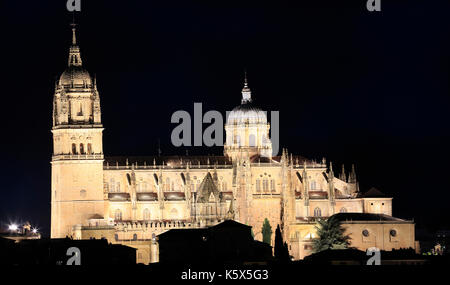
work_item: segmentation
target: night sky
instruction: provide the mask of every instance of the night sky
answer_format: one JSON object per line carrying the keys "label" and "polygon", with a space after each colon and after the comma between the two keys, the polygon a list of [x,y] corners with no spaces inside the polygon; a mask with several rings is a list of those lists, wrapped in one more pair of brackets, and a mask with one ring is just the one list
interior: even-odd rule
{"label": "night sky", "polygon": [[[448,210],[450,195],[450,146],[448,117],[450,110],[450,1],[382,1],[382,13],[368,13],[365,0],[343,1],[323,1],[301,1],[301,6],[240,6],[218,2],[214,5],[195,3],[163,6],[145,1],[82,1],[82,12],[75,15],[84,68],[96,75],[101,100],[105,155],[156,155],[159,139],[163,155],[186,153],[186,148],[175,148],[170,145],[171,130],[176,126],[169,122],[175,110],[185,110],[192,114],[194,101],[203,103],[203,110],[228,111],[240,103],[244,69],[248,71],[248,78],[255,103],[265,110],[278,110],[280,114],[280,145],[295,154],[318,160],[324,157],[333,162],[336,176],[344,162],[348,171],[355,162],[362,192],[374,186],[393,197],[393,213],[395,217],[414,219],[420,229],[449,229]],[[10,222],[30,221],[48,235],[50,220],[50,163],[52,151],[52,100],[55,79],[65,70],[71,37],[72,14],[66,10],[65,1],[5,1],[0,2],[1,106],[0,116],[2,124],[0,184],[0,223],[3,228]],[[189,148],[189,154],[222,154],[221,148],[199,148]]]}

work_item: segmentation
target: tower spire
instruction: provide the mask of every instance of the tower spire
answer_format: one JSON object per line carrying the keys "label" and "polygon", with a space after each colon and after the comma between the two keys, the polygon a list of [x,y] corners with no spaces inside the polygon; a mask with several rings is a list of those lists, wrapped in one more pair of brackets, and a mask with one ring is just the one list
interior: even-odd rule
{"label": "tower spire", "polygon": [[76,25],[77,24],[74,23],[70,24],[72,28],[72,45],[75,46],[76,46]]}
{"label": "tower spire", "polygon": [[251,98],[251,91],[248,85],[247,74],[246,69],[244,72],[244,86],[242,90],[242,97],[241,104],[244,104],[251,103],[252,99]]}
{"label": "tower spire", "polygon": [[356,175],[355,166],[356,165],[352,164],[352,169],[350,173],[349,172],[348,183],[355,183],[357,182]]}
{"label": "tower spire", "polygon": [[343,163],[342,166],[342,170],[339,178],[345,182],[347,182],[346,172],[345,171],[345,167]]}
{"label": "tower spire", "polygon": [[248,87],[247,72],[248,71],[244,70],[244,88],[247,87]]}
{"label": "tower spire", "polygon": [[75,12],[73,12],[72,15],[72,23],[70,25],[72,28],[72,46],[76,46],[76,26],[77,24],[75,22]]}
{"label": "tower spire", "polygon": [[71,66],[82,66],[82,62],[81,58],[80,49],[78,45],[77,46],[76,33],[76,27],[77,25],[73,21],[70,25],[72,28],[72,44],[70,48],[69,53],[68,65]]}

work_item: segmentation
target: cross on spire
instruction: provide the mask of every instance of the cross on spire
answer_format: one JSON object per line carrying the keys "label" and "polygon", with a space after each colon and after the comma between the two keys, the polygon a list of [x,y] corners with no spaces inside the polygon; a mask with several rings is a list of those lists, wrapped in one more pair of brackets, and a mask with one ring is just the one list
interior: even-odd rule
{"label": "cross on spire", "polygon": [[69,53],[68,66],[82,66],[82,62],[81,58],[80,49],[78,45],[77,46],[76,33],[76,28],[77,24],[75,22],[75,17],[73,13],[73,19],[71,24],[70,25],[72,28],[72,45],[70,46]]}

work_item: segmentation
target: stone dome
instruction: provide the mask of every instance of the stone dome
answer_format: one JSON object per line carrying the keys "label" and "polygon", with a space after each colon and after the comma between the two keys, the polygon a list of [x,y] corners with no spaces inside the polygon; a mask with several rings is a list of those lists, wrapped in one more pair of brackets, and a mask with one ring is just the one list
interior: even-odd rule
{"label": "stone dome", "polygon": [[60,77],[59,84],[66,86],[71,86],[72,84],[76,87],[86,87],[92,86],[92,79],[87,70],[82,67],[82,62],[80,50],[79,46],[77,45],[76,36],[76,31],[74,26],[72,29],[72,44],[69,50],[68,65],[67,69],[64,71]]}
{"label": "stone dome", "polygon": [[267,117],[264,111],[259,108],[253,104],[251,96],[251,91],[248,85],[246,72],[245,74],[244,85],[242,92],[242,97],[241,104],[233,109],[228,116],[227,123],[228,125],[235,124],[267,124]]}
{"label": "stone dome", "polygon": [[240,105],[234,108],[230,113],[227,120],[227,124],[237,124],[256,123],[260,123],[267,124],[267,117],[264,111],[257,107],[252,103],[247,101]]}
{"label": "stone dome", "polygon": [[88,86],[92,84],[92,80],[87,70],[86,70],[81,66],[69,66],[62,74],[60,77],[60,81],[59,81],[61,85],[71,85],[73,79],[73,84],[76,86],[84,85],[88,85]]}

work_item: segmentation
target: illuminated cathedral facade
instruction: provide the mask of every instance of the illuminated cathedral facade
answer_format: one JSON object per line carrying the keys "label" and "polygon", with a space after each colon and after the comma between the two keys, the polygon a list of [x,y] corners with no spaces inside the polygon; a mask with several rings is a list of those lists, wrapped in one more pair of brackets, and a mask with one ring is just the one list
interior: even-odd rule
{"label": "illuminated cathedral facade", "polygon": [[[165,156],[143,157],[109,157],[103,153],[103,147],[100,96],[95,79],[84,69],[74,27],[67,68],[56,82],[53,104],[53,142],[51,194],[51,238],[57,238],[69,236],[76,239],[105,238],[114,243],[120,243],[137,248],[137,261],[143,263],[156,262],[158,258],[157,235],[173,228],[198,228],[213,225],[229,219],[252,226],[255,239],[262,240],[261,228],[266,218],[274,230],[279,225],[293,259],[300,259],[311,253],[311,245],[315,235],[316,220],[338,213],[370,213],[388,217],[392,216],[392,199],[374,189],[363,194],[359,190],[354,165],[348,173],[342,168],[339,175],[335,175],[332,165],[325,160],[315,161],[291,154],[284,148],[280,156],[272,156],[272,145],[269,135],[270,127],[265,112],[254,105],[248,84],[245,80],[240,104],[229,115],[225,126],[226,138],[223,156]],[[374,245],[371,239],[362,235],[365,228],[371,229],[366,223],[352,233],[362,247]],[[397,219],[396,231],[407,232],[410,237],[406,244],[414,243],[413,224]],[[406,247],[402,240],[391,248]],[[373,234],[376,238],[378,229],[373,228]]]}

